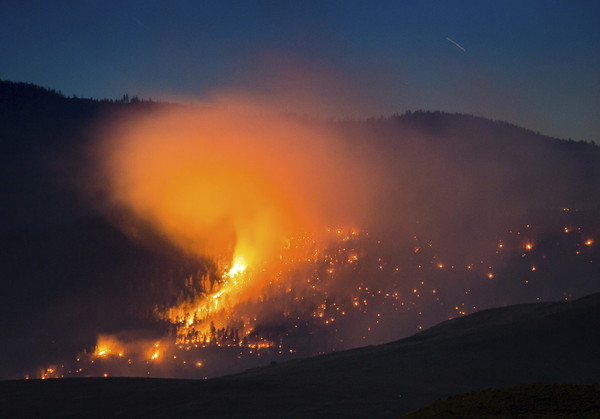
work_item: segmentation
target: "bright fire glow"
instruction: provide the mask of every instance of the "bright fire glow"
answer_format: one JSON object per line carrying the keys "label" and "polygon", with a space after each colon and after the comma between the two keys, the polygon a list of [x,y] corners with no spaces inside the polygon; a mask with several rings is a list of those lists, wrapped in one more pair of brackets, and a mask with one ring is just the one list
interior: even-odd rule
{"label": "bright fire glow", "polygon": [[237,257],[234,261],[233,265],[229,270],[226,275],[226,276],[231,278],[239,276],[243,274],[247,267],[243,260],[243,258],[239,257]]}
{"label": "bright fire glow", "polygon": [[94,350],[94,355],[98,357],[118,356],[122,356],[125,351],[125,345],[113,336],[107,335],[100,335],[97,342],[96,346]]}

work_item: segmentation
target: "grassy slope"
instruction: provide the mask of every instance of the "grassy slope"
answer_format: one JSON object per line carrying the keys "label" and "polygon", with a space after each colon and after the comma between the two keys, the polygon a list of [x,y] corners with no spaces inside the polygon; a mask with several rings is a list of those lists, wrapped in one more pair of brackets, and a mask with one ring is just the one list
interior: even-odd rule
{"label": "grassy slope", "polygon": [[432,404],[407,415],[406,419],[414,419],[438,417],[443,418],[525,418],[536,417],[581,419],[586,418],[598,418],[600,414],[600,385],[546,384],[528,384],[506,388],[489,389],[452,396],[439,400]]}
{"label": "grassy slope", "polygon": [[23,413],[35,416],[49,412],[67,415],[129,415],[133,412],[147,416],[192,416],[202,413],[212,416],[304,417],[355,416],[395,417],[452,394],[525,383],[546,382],[586,384],[600,381],[600,364],[597,359],[600,348],[600,337],[597,332],[600,321],[600,293],[573,302],[528,304],[488,310],[443,323],[412,337],[388,344],[297,360],[208,381],[133,379],[79,379],[0,382],[0,416],[13,416]]}

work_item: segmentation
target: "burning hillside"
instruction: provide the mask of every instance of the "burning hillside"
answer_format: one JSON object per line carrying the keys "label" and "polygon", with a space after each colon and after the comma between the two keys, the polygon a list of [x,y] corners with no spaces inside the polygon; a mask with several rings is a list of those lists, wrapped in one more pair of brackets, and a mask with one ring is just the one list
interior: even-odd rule
{"label": "burning hillside", "polygon": [[[546,200],[517,188],[512,201],[500,202],[493,193],[509,190],[519,176],[507,170],[487,171],[487,155],[466,158],[446,144],[436,150],[433,138],[406,135],[400,143],[388,143],[380,130],[344,130],[333,124],[284,116],[244,100],[205,107],[158,109],[110,121],[94,150],[94,177],[101,210],[134,241],[143,242],[155,234],[191,259],[201,261],[197,266],[174,266],[163,283],[154,279],[131,293],[140,302],[136,316],[147,319],[140,329],[99,330],[95,345],[30,375],[44,378],[66,376],[115,376],[209,377],[234,372],[265,363],[389,341],[419,331],[440,321],[501,304],[562,298],[567,299],[593,288],[598,229],[594,208],[556,207],[555,202],[575,202],[566,194],[558,194]],[[578,271],[578,281],[569,281],[565,272]],[[150,295],[155,299],[150,310],[146,305]]]}
{"label": "burning hillside", "polygon": [[[539,229],[531,225],[508,231],[490,246],[493,256],[461,265],[437,251],[435,245],[416,235],[409,237],[413,247],[398,250],[393,256],[385,251],[385,243],[368,233],[355,230],[328,229],[320,242],[305,236],[291,241],[276,258],[281,263],[279,272],[270,272],[216,263],[215,273],[188,277],[177,301],[171,305],[155,306],[155,319],[170,324],[169,333],[151,336],[141,331],[124,331],[114,335],[100,335],[93,350],[80,352],[75,360],[69,359],[33,374],[43,378],[67,376],[120,376],[210,377],[296,356],[305,356],[383,342],[424,329],[443,319],[449,319],[502,303],[496,298],[514,299],[514,295],[528,295],[527,299],[540,301],[559,296],[566,300],[593,281],[593,262],[598,259],[597,231],[586,217],[580,219],[569,211],[562,210],[562,222],[570,227],[559,228],[551,239],[539,239]],[[263,287],[253,295],[239,296],[243,283],[264,274]],[[566,269],[590,273],[574,281],[548,281]]]}

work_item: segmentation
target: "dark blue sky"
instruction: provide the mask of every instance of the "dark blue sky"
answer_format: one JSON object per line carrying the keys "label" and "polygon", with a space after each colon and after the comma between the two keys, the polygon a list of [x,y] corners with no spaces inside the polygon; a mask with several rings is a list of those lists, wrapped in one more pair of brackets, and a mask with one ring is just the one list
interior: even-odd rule
{"label": "dark blue sky", "polygon": [[[280,88],[282,75],[292,69],[303,85],[313,84],[321,96],[360,102],[352,111],[368,116],[422,109],[469,113],[512,122],[550,135],[600,141],[600,1],[315,1],[113,1],[42,1],[0,0],[0,79],[32,82],[82,97],[115,98],[125,93],[156,98],[183,96],[201,99],[223,89],[271,91]],[[449,37],[466,48],[466,53],[445,39]],[[341,106],[341,115],[349,111]]]}

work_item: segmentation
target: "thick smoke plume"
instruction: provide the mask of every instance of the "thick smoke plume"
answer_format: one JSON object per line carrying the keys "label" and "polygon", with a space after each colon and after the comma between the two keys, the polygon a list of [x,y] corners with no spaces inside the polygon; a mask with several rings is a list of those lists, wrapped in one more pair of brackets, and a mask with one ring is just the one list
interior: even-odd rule
{"label": "thick smoke plume", "polygon": [[368,172],[365,157],[358,162],[356,146],[346,143],[329,128],[300,121],[249,101],[232,99],[205,106],[187,107],[167,107],[120,121],[110,130],[98,149],[101,173],[111,203],[126,210],[183,250],[197,255],[230,259],[232,268],[258,267],[265,270],[291,238],[305,235],[317,238],[326,227],[356,225],[367,217],[372,187],[368,183],[375,178],[373,170]]}

